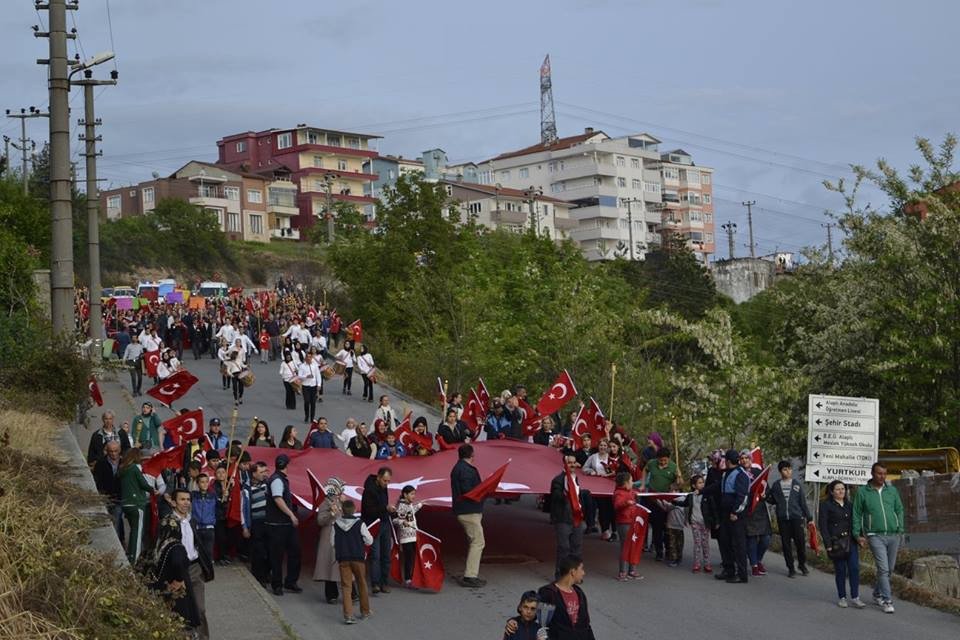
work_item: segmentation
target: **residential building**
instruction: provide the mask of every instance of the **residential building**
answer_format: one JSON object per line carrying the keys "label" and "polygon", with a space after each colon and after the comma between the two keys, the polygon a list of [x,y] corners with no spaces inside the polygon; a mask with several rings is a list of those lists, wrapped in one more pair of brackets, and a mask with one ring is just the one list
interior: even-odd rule
{"label": "residential building", "polygon": [[792,253],[780,252],[755,258],[746,257],[715,261],[709,266],[718,292],[730,298],[737,304],[747,301],[759,293],[773,286],[780,278],[793,276],[795,266]]}
{"label": "residential building", "polygon": [[519,233],[530,229],[533,224],[537,231],[558,240],[568,237],[568,233],[578,225],[570,216],[571,206],[568,202],[532,191],[446,179],[442,179],[438,182],[445,186],[448,195],[457,204],[461,214],[461,222],[465,223],[471,219],[479,225],[493,229],[503,229]]}
{"label": "residential building", "polygon": [[[364,187],[364,194],[376,199],[381,198],[386,188],[393,187],[401,176],[416,173],[424,174],[424,163],[420,158],[414,159],[388,155],[379,155],[365,161],[363,165],[364,173],[375,175],[376,179],[366,183]],[[369,219],[373,216],[374,210],[372,204],[366,206],[365,212]]]}
{"label": "residential building", "polygon": [[229,239],[266,242],[273,238],[297,239],[290,231],[290,219],[299,213],[296,204],[296,187],[289,181],[243,171],[230,171],[221,166],[199,161],[190,161],[168,177],[157,177],[139,184],[101,192],[101,209],[109,220],[135,215],[144,215],[153,211],[158,201],[168,198],[183,199],[215,215],[221,229]]}
{"label": "residential building", "polygon": [[589,260],[604,260],[618,256],[642,259],[647,251],[660,244],[661,194],[659,140],[647,133],[614,138],[588,127],[582,134],[561,138],[547,145],[540,143],[495,157],[478,165],[479,183],[519,189],[541,188],[546,195],[569,202],[571,206],[570,215],[578,225],[569,232]]}
{"label": "residential building", "polygon": [[324,217],[329,207],[336,202],[351,202],[362,209],[376,201],[367,191],[367,185],[379,177],[365,169],[363,164],[379,155],[369,144],[380,136],[312,127],[305,124],[298,124],[295,128],[238,133],[218,140],[218,165],[234,169],[241,166],[248,172],[257,173],[276,171],[288,177],[298,190],[297,202],[298,212],[293,227],[302,231],[310,227],[319,219]]}
{"label": "residential building", "polygon": [[660,170],[663,203],[661,232],[665,243],[670,235],[679,235],[687,240],[687,244],[693,251],[701,256],[704,264],[708,263],[710,255],[715,252],[715,228],[712,195],[712,179],[713,169],[696,165],[690,155],[681,149],[661,153]]}

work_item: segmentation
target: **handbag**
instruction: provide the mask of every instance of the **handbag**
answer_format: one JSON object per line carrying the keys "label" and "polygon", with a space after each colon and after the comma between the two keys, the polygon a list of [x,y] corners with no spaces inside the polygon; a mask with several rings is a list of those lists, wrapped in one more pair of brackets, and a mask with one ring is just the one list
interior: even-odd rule
{"label": "handbag", "polygon": [[846,560],[850,555],[850,546],[851,542],[849,534],[845,533],[838,536],[832,537],[826,553],[830,559],[837,560]]}

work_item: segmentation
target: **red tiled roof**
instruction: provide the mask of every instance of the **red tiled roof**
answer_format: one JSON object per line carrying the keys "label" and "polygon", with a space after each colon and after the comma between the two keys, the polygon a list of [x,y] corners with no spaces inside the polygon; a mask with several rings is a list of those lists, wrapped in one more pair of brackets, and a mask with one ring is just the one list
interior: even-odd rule
{"label": "red tiled roof", "polygon": [[495,161],[546,151],[551,151],[565,149],[583,143],[587,140],[599,134],[604,136],[608,135],[601,131],[597,130],[558,139],[556,141],[548,145],[540,143],[518,150],[501,154],[491,159]]}

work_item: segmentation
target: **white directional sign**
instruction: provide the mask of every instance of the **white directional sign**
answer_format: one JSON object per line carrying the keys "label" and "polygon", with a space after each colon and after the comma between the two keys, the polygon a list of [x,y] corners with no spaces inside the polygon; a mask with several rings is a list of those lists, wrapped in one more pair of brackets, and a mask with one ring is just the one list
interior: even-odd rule
{"label": "white directional sign", "polygon": [[848,484],[863,485],[870,479],[870,468],[877,458],[879,437],[879,400],[875,399],[817,395],[810,395],[808,415],[808,441],[805,479],[809,482],[828,482],[840,480]]}

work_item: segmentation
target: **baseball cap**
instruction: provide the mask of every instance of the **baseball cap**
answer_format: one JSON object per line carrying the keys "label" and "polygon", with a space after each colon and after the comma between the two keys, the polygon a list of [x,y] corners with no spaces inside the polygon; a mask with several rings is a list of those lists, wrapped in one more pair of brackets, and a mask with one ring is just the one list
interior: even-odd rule
{"label": "baseball cap", "polygon": [[209,420],[209,425],[212,426],[217,425],[218,427],[221,423],[221,422],[219,418],[214,417]]}

